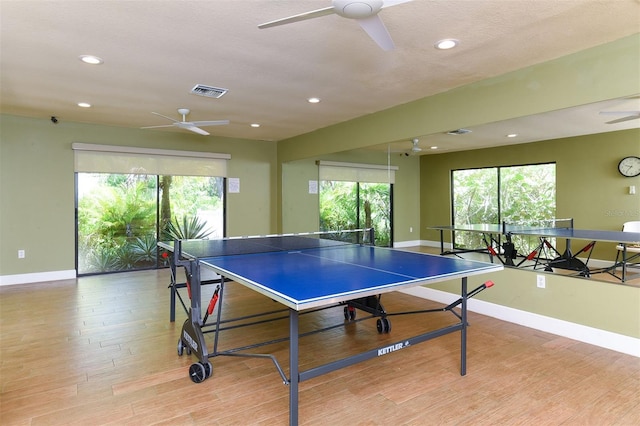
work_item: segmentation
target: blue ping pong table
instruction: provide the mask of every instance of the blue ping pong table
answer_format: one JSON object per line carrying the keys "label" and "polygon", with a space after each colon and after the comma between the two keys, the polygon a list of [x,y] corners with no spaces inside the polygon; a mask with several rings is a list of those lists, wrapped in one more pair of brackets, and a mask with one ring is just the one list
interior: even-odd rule
{"label": "blue ping pong table", "polygon": [[[349,244],[333,240],[295,236],[271,236],[217,240],[187,240],[158,244],[173,253],[175,266],[184,267],[190,292],[191,304],[188,317],[184,323],[178,345],[178,354],[182,355],[183,350],[196,355],[199,361],[191,365],[189,372],[191,378],[196,384],[211,376],[213,371],[209,358],[222,355],[270,358],[275,365],[284,383],[289,386],[289,411],[290,425],[298,424],[298,391],[300,382],[367,360],[388,354],[443,335],[461,331],[460,374],[466,375],[467,299],[492,284],[488,282],[468,293],[466,277],[503,270],[502,265],[403,251],[360,244]],[[301,372],[298,365],[299,345],[299,316],[308,312],[335,306],[343,306],[345,321],[354,319],[353,307],[367,311],[377,318],[378,333],[390,333],[389,314],[380,306],[380,294],[451,279],[461,279],[460,299],[443,309],[407,312],[398,314],[451,311],[457,318],[454,324],[306,370]],[[281,340],[289,340],[289,376],[287,377],[273,355],[241,353],[245,349],[259,346],[254,345],[222,351],[217,349],[220,334],[228,320],[222,318],[222,301],[225,286],[230,281],[237,282],[283,305],[289,321],[289,337]],[[202,318],[200,273],[203,268],[211,269],[222,277]],[[217,306],[213,350],[209,351],[204,335],[208,319]],[[459,312],[452,310],[459,305]]]}

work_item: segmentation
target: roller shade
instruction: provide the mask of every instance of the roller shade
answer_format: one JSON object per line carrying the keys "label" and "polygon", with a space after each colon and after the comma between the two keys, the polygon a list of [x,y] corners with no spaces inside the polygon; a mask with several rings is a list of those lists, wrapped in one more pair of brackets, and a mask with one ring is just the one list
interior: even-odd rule
{"label": "roller shade", "polygon": [[396,166],[367,164],[326,161],[318,161],[319,171],[319,180],[334,181],[364,182],[367,183],[386,183],[395,184],[395,172],[399,168]]}
{"label": "roller shade", "polygon": [[138,174],[194,176],[206,176],[227,177],[227,161],[232,157],[228,154],[223,154],[203,152],[168,150],[78,143],[73,143],[72,148],[74,152],[75,172]]}

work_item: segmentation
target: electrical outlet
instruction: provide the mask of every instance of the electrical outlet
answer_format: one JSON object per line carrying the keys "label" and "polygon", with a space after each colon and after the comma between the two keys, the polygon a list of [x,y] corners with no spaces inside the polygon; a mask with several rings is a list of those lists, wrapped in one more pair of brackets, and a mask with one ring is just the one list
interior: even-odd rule
{"label": "electrical outlet", "polygon": [[410,227],[410,233],[414,232],[413,231],[413,227]]}
{"label": "electrical outlet", "polygon": [[18,258],[21,259],[25,258],[25,250],[21,249],[19,250],[18,251]]}
{"label": "electrical outlet", "polygon": [[538,275],[536,276],[537,282],[537,287],[540,288],[546,288],[546,277],[543,275]]}

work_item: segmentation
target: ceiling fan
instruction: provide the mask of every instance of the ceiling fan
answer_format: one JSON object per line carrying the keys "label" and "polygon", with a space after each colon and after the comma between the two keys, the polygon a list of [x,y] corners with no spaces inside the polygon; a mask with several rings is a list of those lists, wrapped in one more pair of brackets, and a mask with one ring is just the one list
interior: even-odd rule
{"label": "ceiling fan", "polygon": [[190,122],[186,121],[186,117],[190,112],[190,110],[186,108],[178,108],[178,113],[182,115],[182,121],[179,121],[156,112],[151,113],[167,119],[173,122],[172,124],[164,125],[142,127],[141,129],[145,129],[169,127],[175,126],[179,128],[188,130],[205,136],[210,134],[210,133],[200,128],[201,127],[223,125],[229,124],[229,120],[198,121]]}
{"label": "ceiling fan", "polygon": [[354,19],[381,48],[386,51],[394,49],[394,43],[385,26],[378,14],[381,9],[399,4],[408,2],[413,0],[332,0],[332,6],[268,22],[258,25],[258,28],[262,29],[315,18],[332,14],[336,14],[345,18]]}
{"label": "ceiling fan", "polygon": [[401,156],[409,156],[416,155],[422,151],[422,149],[419,145],[419,141],[420,142],[418,138],[415,138],[411,140],[412,144],[411,148],[408,150],[397,151],[393,151],[389,150],[389,153],[400,153]]}
{"label": "ceiling fan", "polygon": [[422,151],[422,147],[421,149],[418,145],[419,144],[419,140],[418,138],[414,138],[413,140],[412,138],[412,146],[410,150],[405,154],[408,155],[415,155]]}

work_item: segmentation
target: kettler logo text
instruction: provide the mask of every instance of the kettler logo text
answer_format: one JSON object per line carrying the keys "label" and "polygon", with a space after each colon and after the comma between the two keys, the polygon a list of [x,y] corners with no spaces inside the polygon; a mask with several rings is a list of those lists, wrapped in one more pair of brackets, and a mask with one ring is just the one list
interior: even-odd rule
{"label": "kettler logo text", "polygon": [[187,332],[183,330],[183,337],[186,342],[194,349],[192,350],[198,351],[198,345],[195,341]]}
{"label": "kettler logo text", "polygon": [[378,349],[377,356],[382,356],[398,350],[403,349],[409,346],[410,345],[409,341],[407,341],[403,343],[403,342],[392,345],[382,348]]}

